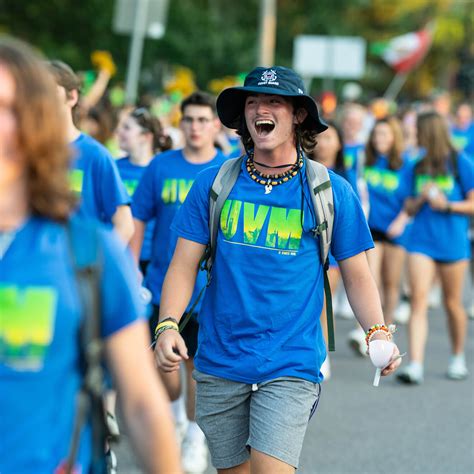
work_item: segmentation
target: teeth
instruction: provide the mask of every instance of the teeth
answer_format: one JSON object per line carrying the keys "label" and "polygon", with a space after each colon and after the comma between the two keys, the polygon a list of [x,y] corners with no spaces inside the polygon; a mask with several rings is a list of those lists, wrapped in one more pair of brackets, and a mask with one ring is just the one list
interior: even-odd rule
{"label": "teeth", "polygon": [[267,125],[274,125],[274,123],[270,120],[257,120],[255,123],[256,126]]}

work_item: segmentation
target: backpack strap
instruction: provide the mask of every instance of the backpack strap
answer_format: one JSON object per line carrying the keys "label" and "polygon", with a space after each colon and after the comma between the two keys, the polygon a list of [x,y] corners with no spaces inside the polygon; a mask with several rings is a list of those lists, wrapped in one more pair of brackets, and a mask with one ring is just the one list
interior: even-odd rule
{"label": "backpack strap", "polygon": [[72,220],[67,223],[66,228],[79,295],[80,302],[82,307],[82,321],[79,345],[83,378],[82,385],[77,397],[77,408],[70,448],[66,464],[66,473],[72,472],[79,448],[82,431],[89,417],[91,417],[93,439],[92,444],[92,454],[91,473],[106,473],[105,448],[105,441],[108,433],[102,401],[104,376],[102,364],[103,346],[101,335],[101,320],[100,283],[103,264],[99,250],[98,229],[94,224],[85,222]]}
{"label": "backpack strap", "polygon": [[313,207],[316,214],[317,225],[313,232],[315,238],[319,237],[320,252],[321,262],[323,263],[324,285],[324,290],[326,302],[326,313],[328,329],[328,347],[329,351],[335,351],[334,326],[331,291],[327,272],[329,268],[329,254],[332,238],[334,219],[334,201],[332,188],[327,168],[323,165],[317,162],[305,158],[306,166],[306,175],[310,191]]}
{"label": "backpack strap", "polygon": [[194,310],[204,293],[205,288],[209,286],[211,279],[211,272],[216,252],[217,237],[222,208],[234,185],[240,173],[242,161],[245,155],[240,157],[227,160],[221,166],[211,186],[209,204],[209,231],[210,239],[205,251],[199,263],[199,268],[206,271],[207,275],[207,285],[202,289],[190,308],[180,322],[179,329],[182,331],[191,317]]}
{"label": "backpack strap", "polygon": [[216,251],[217,237],[221,212],[225,202],[237,180],[240,174],[242,162],[245,155],[240,157],[228,160],[221,166],[215,178],[210,191],[209,218],[210,240],[210,253],[206,268],[211,269],[215,257]]}

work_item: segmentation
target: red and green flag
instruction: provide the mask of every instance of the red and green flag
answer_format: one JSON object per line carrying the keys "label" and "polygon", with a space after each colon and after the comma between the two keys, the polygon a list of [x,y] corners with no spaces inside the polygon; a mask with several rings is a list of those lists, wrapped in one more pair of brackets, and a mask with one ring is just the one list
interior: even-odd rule
{"label": "red and green flag", "polygon": [[431,45],[433,37],[433,28],[429,26],[421,30],[395,37],[387,41],[373,43],[370,48],[371,52],[382,57],[384,61],[398,73],[407,73],[417,66],[426,55]]}

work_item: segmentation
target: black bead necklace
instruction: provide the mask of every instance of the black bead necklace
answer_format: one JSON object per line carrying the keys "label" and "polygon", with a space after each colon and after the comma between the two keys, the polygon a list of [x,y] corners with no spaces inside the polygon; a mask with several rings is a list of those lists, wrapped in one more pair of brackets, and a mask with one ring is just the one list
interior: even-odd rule
{"label": "black bead necklace", "polygon": [[[269,194],[272,190],[274,186],[277,186],[287,182],[297,175],[303,164],[303,159],[299,156],[295,164],[289,165],[282,165],[274,167],[268,166],[268,168],[280,168],[290,166],[292,167],[290,169],[282,173],[274,175],[263,173],[256,169],[255,164],[253,151],[248,154],[249,157],[246,163],[247,170],[251,179],[260,184],[265,186],[265,194]],[[262,164],[258,163],[262,166],[267,166]]]}

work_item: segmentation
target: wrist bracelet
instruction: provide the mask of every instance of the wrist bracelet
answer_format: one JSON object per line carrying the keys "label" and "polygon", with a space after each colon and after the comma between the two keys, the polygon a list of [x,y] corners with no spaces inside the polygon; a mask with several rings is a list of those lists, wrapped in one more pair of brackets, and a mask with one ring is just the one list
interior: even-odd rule
{"label": "wrist bracelet", "polygon": [[396,330],[396,326],[394,325],[387,326],[384,324],[375,324],[366,331],[366,337],[365,339],[367,347],[368,347],[371,339],[374,334],[380,332],[384,332],[387,334],[388,340],[392,340],[392,335]]}
{"label": "wrist bracelet", "polygon": [[445,212],[445,213],[450,214],[452,211],[452,207],[450,202],[448,201],[446,205]]}
{"label": "wrist bracelet", "polygon": [[155,342],[157,341],[160,335],[164,332],[169,329],[175,330],[175,331],[179,332],[178,326],[177,328],[175,325],[166,325],[162,326],[156,330],[155,335]]}
{"label": "wrist bracelet", "polygon": [[177,321],[173,318],[168,318],[164,320],[159,322],[158,323],[155,329],[155,335],[162,327],[166,326],[170,326],[173,327],[177,330],[179,331],[179,325]]}

